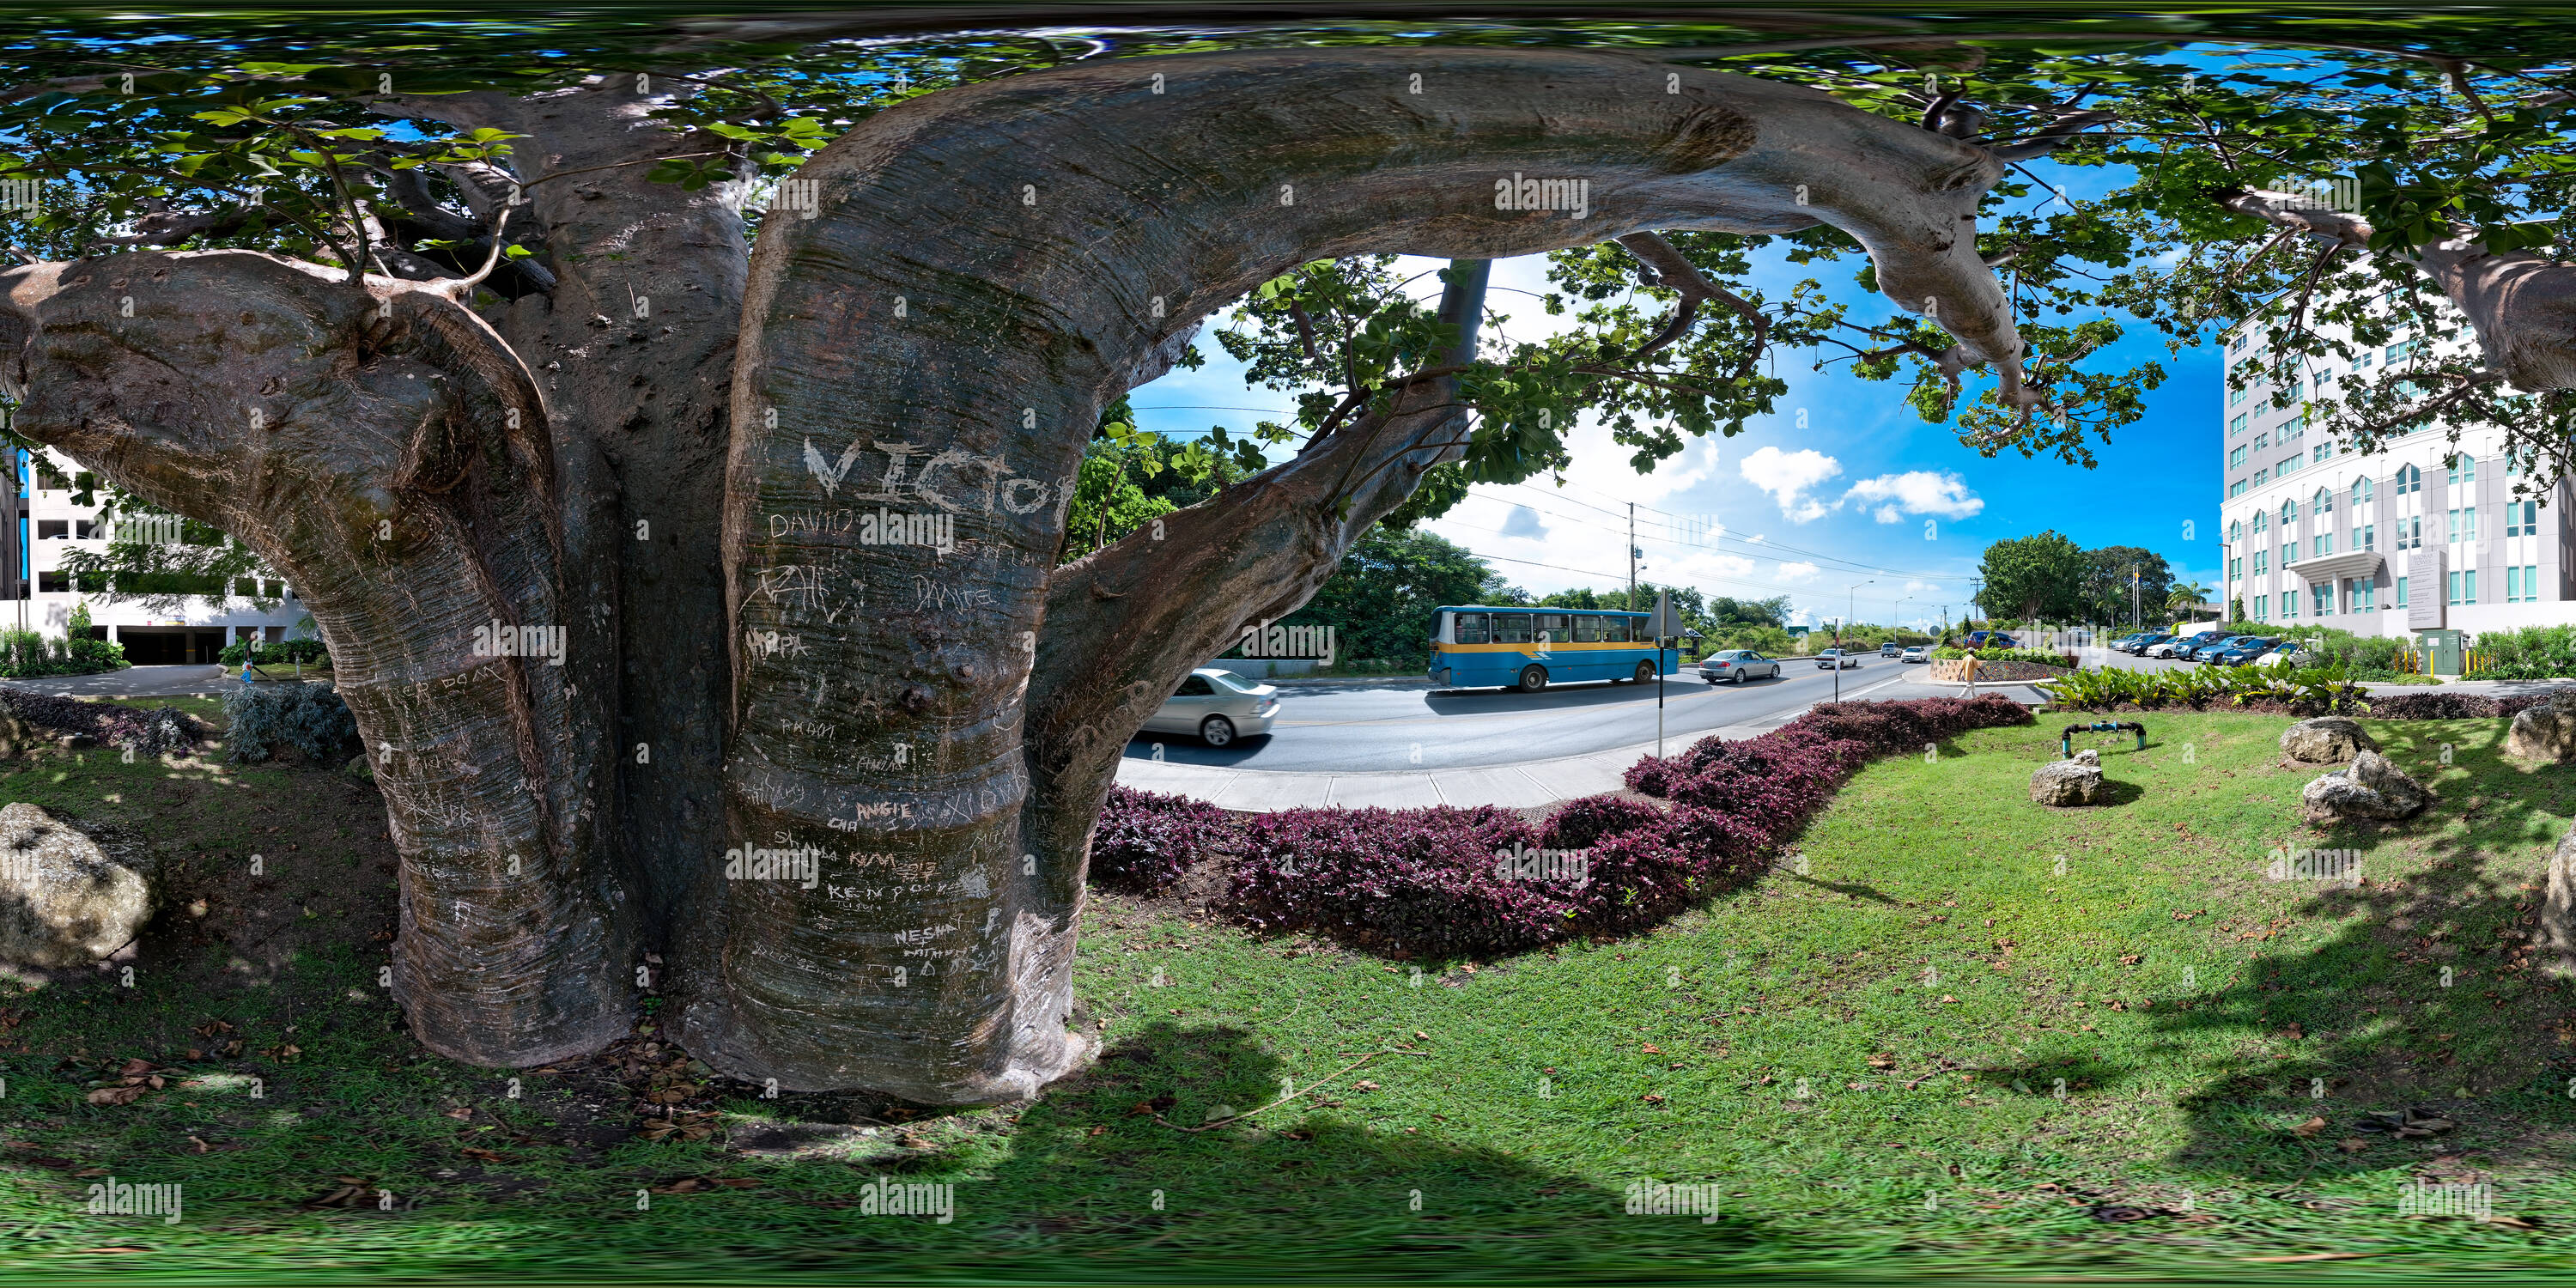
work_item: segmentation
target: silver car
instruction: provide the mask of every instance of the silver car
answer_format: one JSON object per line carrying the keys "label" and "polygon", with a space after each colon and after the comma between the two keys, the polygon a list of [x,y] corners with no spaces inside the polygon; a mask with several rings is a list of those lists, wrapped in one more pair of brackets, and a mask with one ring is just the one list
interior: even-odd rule
{"label": "silver car", "polygon": [[1754,650],[1723,650],[1710,655],[1699,663],[1699,674],[1712,686],[1724,682],[1740,684],[1750,678],[1779,678],[1782,666],[1776,661],[1764,657]]}
{"label": "silver car", "polygon": [[1144,731],[1194,734],[1211,747],[1225,747],[1239,737],[1261,736],[1269,733],[1280,706],[1275,685],[1257,684],[1233,672],[1219,668],[1205,667],[1193,670],[1176,691],[1143,726]]}

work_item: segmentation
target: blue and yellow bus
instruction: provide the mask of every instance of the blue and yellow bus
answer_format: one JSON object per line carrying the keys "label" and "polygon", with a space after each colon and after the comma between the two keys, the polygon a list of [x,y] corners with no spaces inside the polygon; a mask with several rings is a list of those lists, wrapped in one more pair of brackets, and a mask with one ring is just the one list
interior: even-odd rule
{"label": "blue and yellow bus", "polygon": [[1438,609],[1430,644],[1429,679],[1450,688],[1501,686],[1535,693],[1553,682],[1652,680],[1671,671],[1676,661],[1650,634],[1650,613],[1493,606],[1445,606]]}

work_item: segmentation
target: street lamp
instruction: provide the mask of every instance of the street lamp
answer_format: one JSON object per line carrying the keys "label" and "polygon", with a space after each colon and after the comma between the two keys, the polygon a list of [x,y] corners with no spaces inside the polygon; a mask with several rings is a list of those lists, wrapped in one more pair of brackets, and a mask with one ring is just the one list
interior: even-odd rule
{"label": "street lamp", "polygon": [[[1841,631],[1842,626],[1838,624],[1836,638],[1836,656],[1834,668],[1834,700],[1839,703],[1839,675],[1842,668],[1843,646]],[[1847,614],[1842,624],[1849,624],[1856,602],[1856,590],[1862,586],[1874,584],[1873,578],[1847,588]]]}

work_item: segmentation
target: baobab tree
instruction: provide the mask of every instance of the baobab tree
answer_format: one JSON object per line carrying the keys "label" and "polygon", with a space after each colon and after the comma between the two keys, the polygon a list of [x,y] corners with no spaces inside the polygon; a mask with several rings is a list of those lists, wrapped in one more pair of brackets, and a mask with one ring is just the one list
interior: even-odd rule
{"label": "baobab tree", "polygon": [[[1428,47],[1287,49],[1088,61],[917,93],[910,84],[851,111],[849,77],[783,77],[659,53],[474,78],[214,54],[187,70],[86,69],[73,49],[13,94],[17,170],[75,193],[21,236],[34,262],[6,273],[0,337],[17,432],[66,450],[133,495],[233,535],[296,584],[330,646],[385,800],[403,870],[395,990],[423,1042],[460,1060],[522,1066],[589,1050],[627,1031],[639,988],[672,994],[682,1042],[721,1072],[798,1089],[865,1087],[943,1103],[1018,1097],[1082,1062],[1069,976],[1089,833],[1127,739],[1189,668],[1310,596],[1355,537],[1444,469],[1503,479],[1546,468],[1578,407],[1641,411],[1697,434],[1743,423],[1779,390],[1754,364],[1768,347],[1852,330],[1840,310],[1766,306],[1725,278],[1765,238],[1858,253],[1896,318],[1843,345],[1875,376],[1914,369],[1918,403],[1977,446],[2080,452],[2085,434],[2135,415],[2134,390],[2079,366],[2106,335],[2034,320],[2038,254],[1979,234],[2007,174],[2109,119],[2063,95],[2016,87],[1990,118],[1936,87],[1900,114],[1813,88],[1624,52]],[[1337,378],[1295,456],[1061,568],[1072,481],[1103,407],[1181,359],[1200,320],[1314,262],[1390,252],[1450,260],[1436,308],[1396,304],[1303,357]],[[1548,251],[1592,311],[1587,329],[1543,346],[1480,345],[1486,263]],[[1642,459],[1679,448],[1669,429],[1638,428]],[[743,197],[772,192],[750,236]]]}

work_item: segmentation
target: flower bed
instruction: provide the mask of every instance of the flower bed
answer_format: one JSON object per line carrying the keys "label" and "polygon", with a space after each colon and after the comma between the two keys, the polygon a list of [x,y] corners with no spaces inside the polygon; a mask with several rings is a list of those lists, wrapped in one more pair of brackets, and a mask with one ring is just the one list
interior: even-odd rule
{"label": "flower bed", "polygon": [[[1673,757],[1643,759],[1626,774],[1630,788],[1671,803],[1667,807],[1611,794],[1569,801],[1538,826],[1496,807],[1401,810],[1324,808],[1283,811],[1220,827],[1200,803],[1114,788],[1094,841],[1095,868],[1108,853],[1104,883],[1149,893],[1166,887],[1208,852],[1240,848],[1226,910],[1257,928],[1321,932],[1388,955],[1461,956],[1523,951],[1577,935],[1627,933],[1654,925],[1702,897],[1750,883],[1852,774],[1877,756],[1910,753],[1972,729],[2033,723],[2028,710],[1998,694],[1974,698],[1820,705],[1778,729],[1735,743],[1708,736]],[[1580,859],[1532,874],[1497,862],[1497,851]]]}
{"label": "flower bed", "polygon": [[[1991,661],[1980,658],[1975,665],[1974,679],[1981,683],[2028,681],[2052,679],[2068,675],[2072,668],[2070,664],[2036,662],[2014,659]],[[1969,677],[1967,660],[1934,660],[1928,664],[1930,679],[1940,683],[1965,683]]]}

